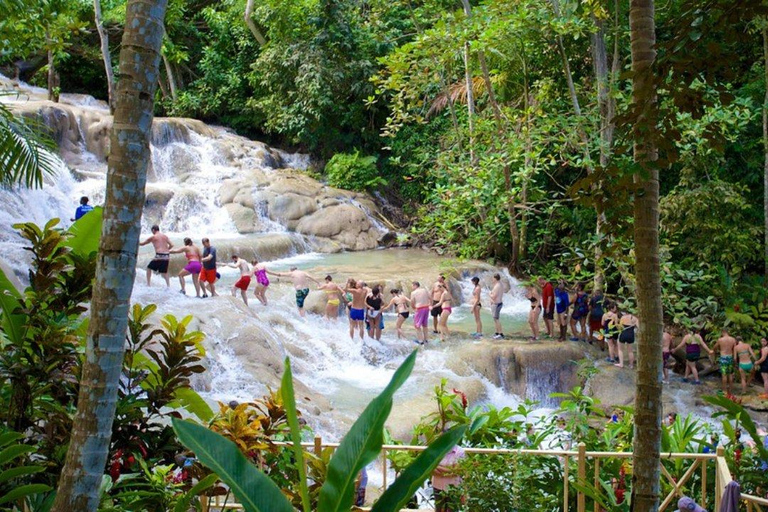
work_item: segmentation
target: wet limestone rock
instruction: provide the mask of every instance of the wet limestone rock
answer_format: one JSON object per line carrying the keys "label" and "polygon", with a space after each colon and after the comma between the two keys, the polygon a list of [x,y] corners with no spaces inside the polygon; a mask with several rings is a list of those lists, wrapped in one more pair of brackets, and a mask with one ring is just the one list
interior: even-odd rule
{"label": "wet limestone rock", "polygon": [[256,232],[258,227],[258,220],[255,212],[252,208],[248,208],[238,203],[230,203],[223,206],[226,209],[238,232],[242,234],[248,234]]}

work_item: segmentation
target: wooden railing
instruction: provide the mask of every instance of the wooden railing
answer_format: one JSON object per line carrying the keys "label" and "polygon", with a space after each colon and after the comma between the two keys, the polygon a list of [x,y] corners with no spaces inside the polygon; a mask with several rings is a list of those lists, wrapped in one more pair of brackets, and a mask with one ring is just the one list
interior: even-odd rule
{"label": "wooden railing", "polygon": [[[724,454],[723,446],[718,448],[716,453],[661,453],[661,460],[678,460],[691,461],[691,465],[686,468],[682,476],[678,477],[669,473],[665,466],[661,464],[661,473],[671,486],[671,490],[661,500],[659,511],[675,510],[677,499],[685,495],[697,500],[700,505],[706,509],[710,485],[714,485],[714,510],[719,510],[721,499],[726,486],[732,479]],[[632,452],[609,452],[587,451],[584,443],[580,443],[575,450],[492,449],[488,448],[464,448],[464,453],[471,454],[504,455],[530,457],[555,457],[561,460],[563,467],[563,511],[568,512],[571,493],[571,460],[576,459],[576,471],[575,480],[583,486],[587,484],[587,460],[594,461],[594,472],[592,484],[597,493],[601,491],[600,468],[601,460],[632,459]],[[424,451],[426,446],[404,445],[383,445],[379,459],[382,476],[382,489],[388,488],[388,452],[397,451]],[[768,499],[741,493],[741,500],[747,512],[768,512]],[[339,443],[324,443],[319,435],[310,443],[302,443],[303,447],[312,450],[318,457],[324,448],[337,448]],[[696,497],[684,491],[685,486],[692,478],[700,469],[700,493]],[[218,496],[203,504],[203,511],[219,511],[224,504],[223,500]],[[576,512],[586,512],[586,495],[582,492],[576,491]],[[241,510],[242,506],[233,502],[234,498],[230,496],[225,510]],[[714,464],[715,483],[708,482],[708,471],[710,463]],[[275,442],[279,446],[292,446],[287,442]],[[600,506],[594,502],[594,512],[600,512]]]}

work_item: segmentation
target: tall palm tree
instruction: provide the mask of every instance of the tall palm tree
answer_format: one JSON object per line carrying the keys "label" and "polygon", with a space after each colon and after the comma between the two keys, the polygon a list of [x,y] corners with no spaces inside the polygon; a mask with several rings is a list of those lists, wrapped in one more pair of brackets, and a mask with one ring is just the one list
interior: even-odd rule
{"label": "tall palm tree", "polygon": [[149,140],[153,117],[153,100],[159,76],[160,50],[164,33],[163,25],[168,0],[129,0],[126,9],[126,20],[119,65],[119,80],[117,89],[103,220],[94,290],[91,302],[91,315],[78,399],[78,406],[66,460],[59,482],[58,492],[52,510],[56,512],[96,512],[99,502],[99,488],[107,459],[116,405],[117,391],[123,359],[128,314],[134,278],[141,218],[145,196],[146,173],[150,158]]}
{"label": "tall palm tree", "polygon": [[658,113],[654,72],[653,68],[656,57],[655,42],[654,0],[630,0],[630,24],[633,83],[633,120],[634,158],[639,167],[635,180],[634,219],[634,236],[636,260],[636,275],[638,311],[641,323],[639,333],[633,468],[632,510],[647,512],[658,510],[660,486],[660,456],[662,409],[661,399],[662,387],[661,377],[662,371],[661,344],[663,325],[659,255],[659,172],[656,163],[658,159],[656,132]]}

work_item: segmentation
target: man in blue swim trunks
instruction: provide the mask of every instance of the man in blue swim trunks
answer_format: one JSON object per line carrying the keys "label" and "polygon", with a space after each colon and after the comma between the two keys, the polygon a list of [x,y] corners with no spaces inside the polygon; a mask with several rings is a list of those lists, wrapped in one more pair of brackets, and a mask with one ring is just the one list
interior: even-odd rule
{"label": "man in blue swim trunks", "polygon": [[318,281],[305,272],[296,268],[298,267],[291,267],[289,273],[271,273],[280,277],[288,277],[294,283],[296,303],[300,316],[305,317],[304,304],[305,300],[309,293],[309,281],[312,281],[317,285],[321,284]]}

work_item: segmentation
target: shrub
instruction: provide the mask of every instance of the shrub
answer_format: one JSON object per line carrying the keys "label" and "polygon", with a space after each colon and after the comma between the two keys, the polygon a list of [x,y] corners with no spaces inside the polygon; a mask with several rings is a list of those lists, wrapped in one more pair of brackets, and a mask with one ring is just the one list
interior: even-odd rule
{"label": "shrub", "polygon": [[332,157],[326,165],[325,170],[330,185],[335,187],[352,190],[363,191],[387,185],[386,180],[379,175],[376,156],[361,156],[357,151],[351,154],[343,153],[338,153]]}

